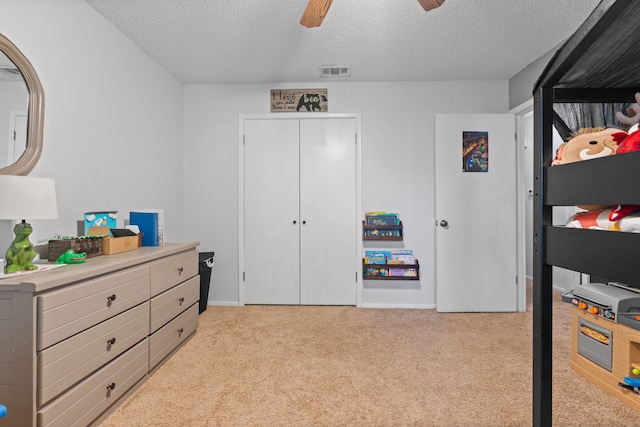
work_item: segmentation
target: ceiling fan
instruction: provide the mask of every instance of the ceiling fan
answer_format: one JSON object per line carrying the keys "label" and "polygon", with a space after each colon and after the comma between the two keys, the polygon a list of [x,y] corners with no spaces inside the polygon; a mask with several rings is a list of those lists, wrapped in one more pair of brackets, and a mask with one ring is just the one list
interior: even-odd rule
{"label": "ceiling fan", "polygon": [[[331,5],[333,0],[309,0],[308,4],[301,18],[300,23],[302,25],[309,28],[315,27],[319,27],[322,23]],[[429,11],[442,5],[445,0],[417,0],[425,11]]]}

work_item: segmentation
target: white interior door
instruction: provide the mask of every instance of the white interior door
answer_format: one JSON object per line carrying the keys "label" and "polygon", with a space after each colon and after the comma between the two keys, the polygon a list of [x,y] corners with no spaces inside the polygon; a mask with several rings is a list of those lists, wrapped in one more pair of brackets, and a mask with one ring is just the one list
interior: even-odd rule
{"label": "white interior door", "polygon": [[299,123],[298,119],[262,120],[244,120],[244,257],[245,261],[244,298],[246,304],[300,304],[299,243]]}
{"label": "white interior door", "polygon": [[351,118],[333,118],[331,119],[302,119],[300,130],[300,154],[301,274],[301,304],[312,305],[320,304],[331,305],[356,305],[356,299],[357,226],[356,199],[356,120]]}
{"label": "white interior door", "polygon": [[28,117],[26,111],[10,111],[10,130],[7,159],[10,161],[6,164],[11,164],[19,159],[26,149]]}
{"label": "white interior door", "polygon": [[[484,114],[480,115],[440,114],[436,116],[435,174],[436,178],[436,304],[438,312],[482,312],[517,311],[516,172],[515,120],[513,115]],[[473,153],[478,153],[477,160],[486,159],[487,171],[473,171]],[[466,146],[469,158],[465,158],[463,152],[463,136],[472,142]],[[489,146],[485,156],[481,139],[484,135]]]}

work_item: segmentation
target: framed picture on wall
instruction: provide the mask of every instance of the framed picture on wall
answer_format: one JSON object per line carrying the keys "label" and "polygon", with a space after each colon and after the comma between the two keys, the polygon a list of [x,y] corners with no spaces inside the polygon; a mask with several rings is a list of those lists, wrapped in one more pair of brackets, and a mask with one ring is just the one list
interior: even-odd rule
{"label": "framed picture on wall", "polygon": [[463,172],[488,172],[489,168],[489,139],[487,131],[463,131],[462,140],[462,168]]}
{"label": "framed picture on wall", "polygon": [[313,89],[272,89],[270,95],[271,112],[328,112],[328,89],[324,88],[315,88]]}

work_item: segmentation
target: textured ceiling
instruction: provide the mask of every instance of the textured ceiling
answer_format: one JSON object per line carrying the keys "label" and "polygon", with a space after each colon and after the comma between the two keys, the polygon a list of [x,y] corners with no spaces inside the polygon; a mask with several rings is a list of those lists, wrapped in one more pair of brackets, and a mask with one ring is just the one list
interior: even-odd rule
{"label": "textured ceiling", "polygon": [[[448,0],[439,8],[426,13],[416,0],[334,0],[321,27],[309,29],[298,24],[308,0],[85,0],[172,74],[184,83],[257,83],[339,81],[402,81],[507,80],[570,36],[598,4],[600,0]],[[318,68],[322,65],[351,65],[351,76],[320,80]]]}

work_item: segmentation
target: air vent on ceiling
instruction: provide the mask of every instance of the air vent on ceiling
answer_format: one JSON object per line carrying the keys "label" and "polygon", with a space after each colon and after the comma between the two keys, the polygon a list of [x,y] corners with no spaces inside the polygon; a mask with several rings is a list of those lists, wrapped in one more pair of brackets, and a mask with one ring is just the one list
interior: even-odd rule
{"label": "air vent on ceiling", "polygon": [[351,73],[351,66],[336,66],[333,65],[329,66],[320,66],[319,71],[320,69],[320,77],[349,77]]}

